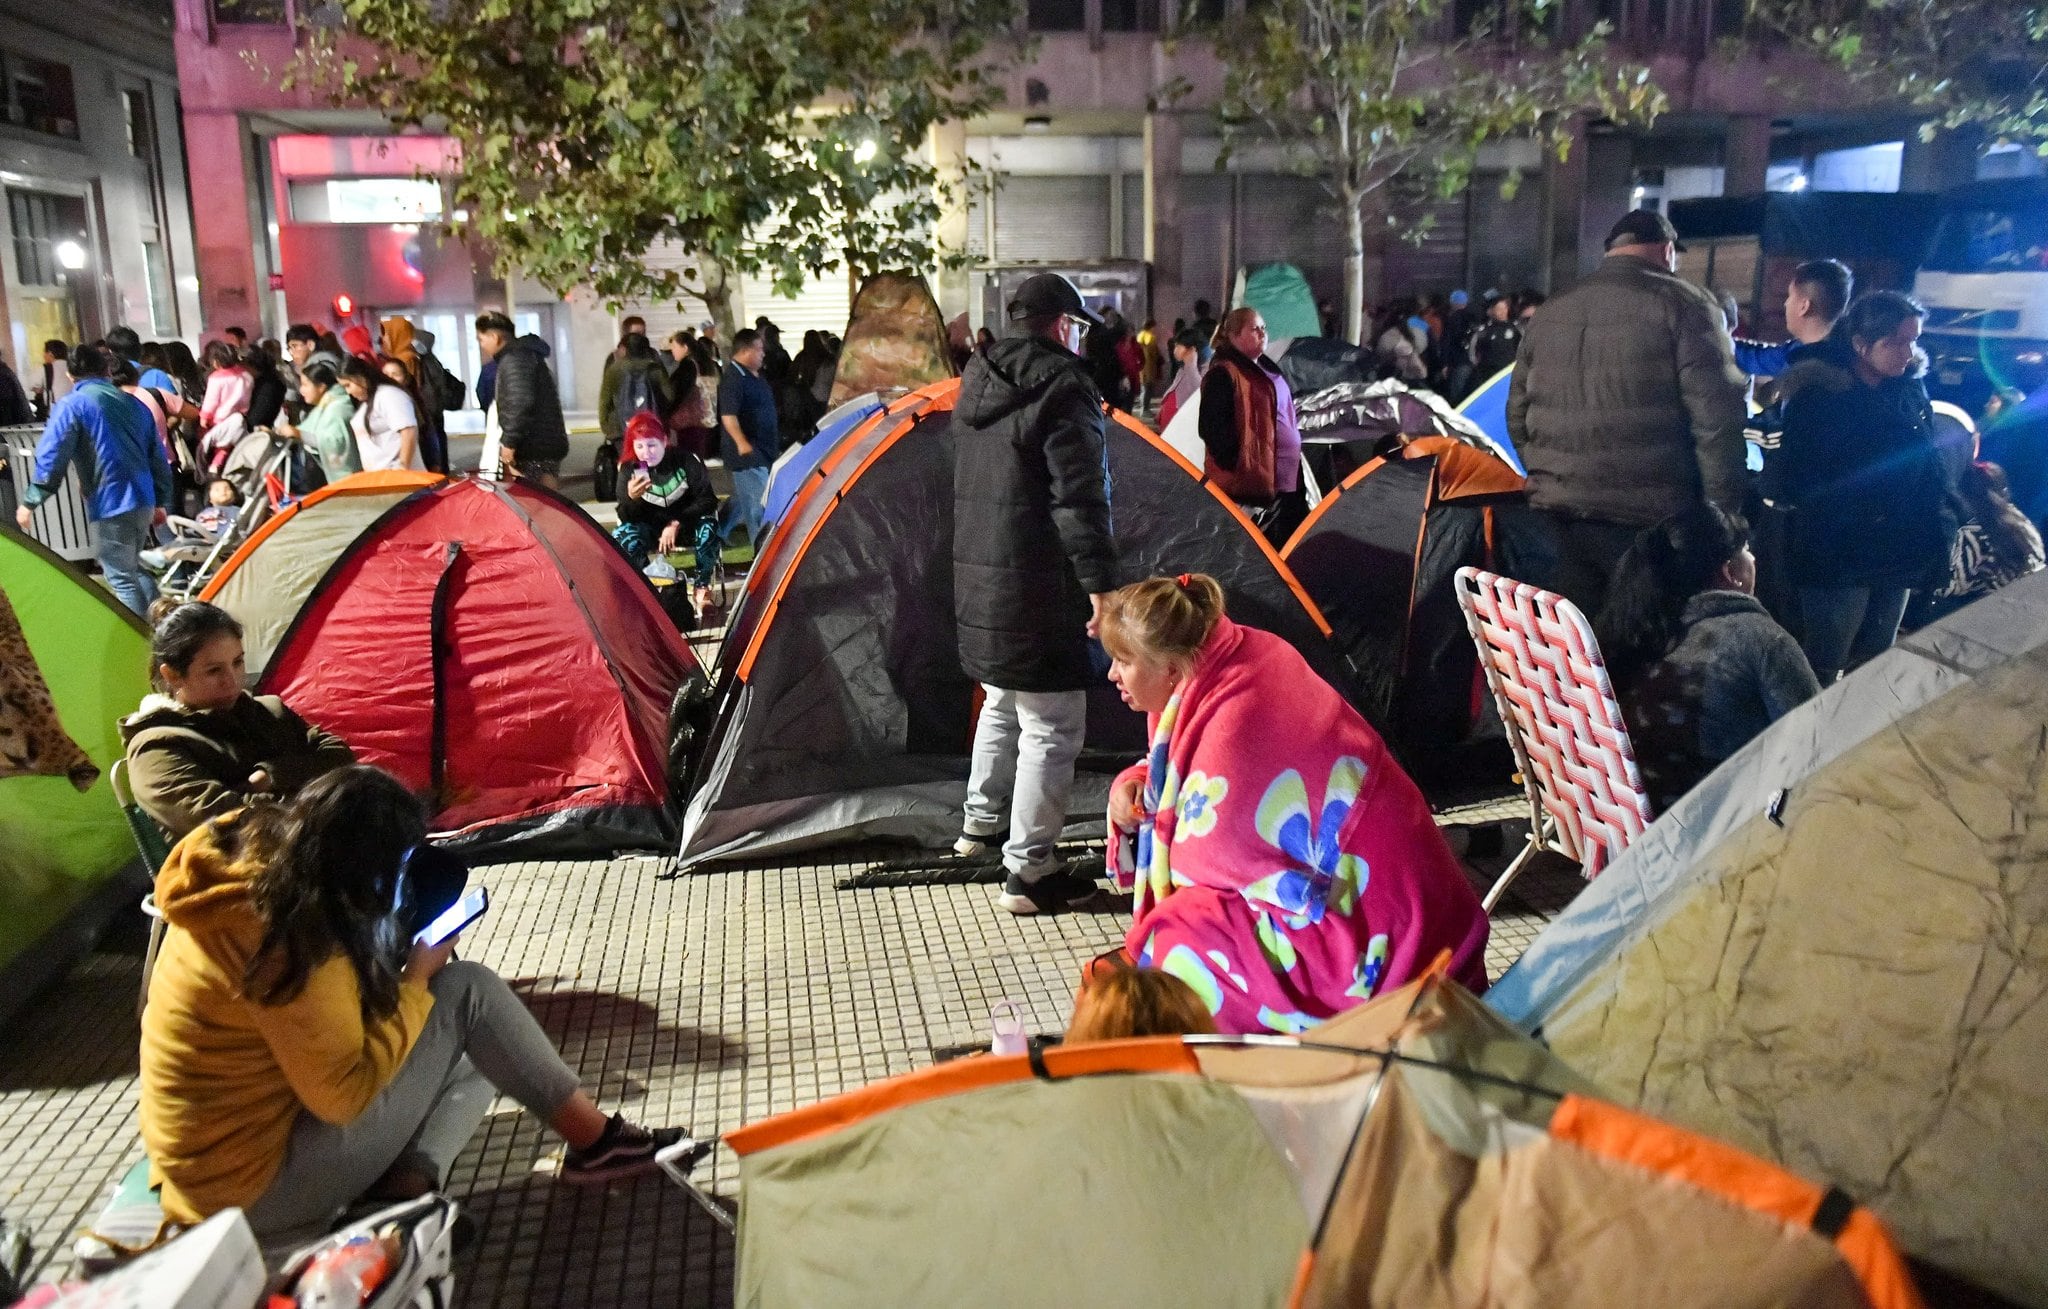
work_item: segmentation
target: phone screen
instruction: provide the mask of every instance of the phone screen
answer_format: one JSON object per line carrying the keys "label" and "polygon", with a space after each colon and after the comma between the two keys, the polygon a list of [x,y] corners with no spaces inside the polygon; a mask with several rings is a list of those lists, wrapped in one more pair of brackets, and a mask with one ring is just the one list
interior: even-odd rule
{"label": "phone screen", "polygon": [[430,946],[439,944],[456,934],[481,917],[488,909],[488,895],[485,887],[472,887],[456,902],[419,932],[414,939],[416,943]]}

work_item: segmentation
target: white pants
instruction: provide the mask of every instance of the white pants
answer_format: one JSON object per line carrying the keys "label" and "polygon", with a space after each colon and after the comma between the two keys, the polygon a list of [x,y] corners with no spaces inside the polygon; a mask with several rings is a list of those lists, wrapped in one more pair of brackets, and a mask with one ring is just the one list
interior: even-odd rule
{"label": "white pants", "polygon": [[984,835],[1001,829],[1007,811],[1011,833],[1002,851],[1005,868],[1031,882],[1058,869],[1054,850],[1065,821],[1076,761],[1085,740],[1087,692],[1021,692],[983,685],[985,697],[975,734],[965,810],[965,832]]}

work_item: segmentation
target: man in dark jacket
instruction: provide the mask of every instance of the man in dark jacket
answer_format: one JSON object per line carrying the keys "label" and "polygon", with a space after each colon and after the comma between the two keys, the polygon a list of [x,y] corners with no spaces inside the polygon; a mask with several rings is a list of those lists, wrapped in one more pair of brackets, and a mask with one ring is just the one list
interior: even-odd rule
{"label": "man in dark jacket", "polygon": [[559,487],[562,462],[568,452],[568,439],[556,382],[537,338],[516,338],[513,322],[503,313],[487,312],[478,316],[475,330],[482,355],[496,364],[493,404],[486,423],[485,464],[489,465],[494,449],[506,472],[532,479],[553,490]]}
{"label": "man in dark jacket", "polygon": [[1740,514],[1745,494],[1744,378],[1736,367],[1721,307],[1710,294],[1676,276],[1676,232],[1662,214],[1641,209],[1623,216],[1608,236],[1603,264],[1568,293],[1551,300],[1528,324],[1512,376],[1508,412],[1509,433],[1528,470],[1529,500],[1549,530],[1557,557],[1545,576],[1526,579],[1564,593],[1590,616],[1599,612],[1613,568],[1638,532],[1704,500]]}
{"label": "man in dark jacket", "polygon": [[1091,665],[1088,643],[1116,577],[1102,398],[1076,352],[1088,327],[1100,324],[1071,283],[1056,274],[1040,274],[1022,284],[1006,315],[1022,331],[973,356],[964,374],[953,424],[956,442],[954,547],[955,610],[962,667],[985,688],[958,854],[972,855],[999,843],[1008,876],[998,903],[1017,914],[1053,911],[1094,895],[1095,883],[1060,866],[1055,853],[1086,725],[1087,688],[1102,677]]}

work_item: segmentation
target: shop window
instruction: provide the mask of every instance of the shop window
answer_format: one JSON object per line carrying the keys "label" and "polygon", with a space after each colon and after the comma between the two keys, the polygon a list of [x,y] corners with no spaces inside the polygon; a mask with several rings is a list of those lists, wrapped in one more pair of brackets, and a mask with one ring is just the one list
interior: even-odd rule
{"label": "shop window", "polygon": [[1043,32],[1081,31],[1086,28],[1085,0],[1028,0],[1028,25],[1031,30]]}
{"label": "shop window", "polygon": [[18,282],[28,286],[57,286],[66,283],[67,276],[83,272],[90,259],[86,204],[81,198],[11,188],[7,190]]}
{"label": "shop window", "polygon": [[213,15],[216,24],[281,25],[289,21],[286,0],[213,0]]}
{"label": "shop window", "polygon": [[1102,23],[1104,31],[1121,32],[1156,32],[1160,25],[1160,0],[1102,0]]}
{"label": "shop window", "polygon": [[71,70],[63,63],[31,58],[9,52],[3,56],[7,96],[7,120],[15,126],[76,141],[79,136],[75,95]]}

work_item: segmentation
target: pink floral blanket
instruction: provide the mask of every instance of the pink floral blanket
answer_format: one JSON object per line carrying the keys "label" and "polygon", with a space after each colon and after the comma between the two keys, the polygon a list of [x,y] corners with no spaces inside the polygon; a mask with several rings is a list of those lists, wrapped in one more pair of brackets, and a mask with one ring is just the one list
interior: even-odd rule
{"label": "pink floral blanket", "polygon": [[1111,831],[1111,864],[1120,886],[1133,891],[1134,916],[1124,947],[1133,960],[1181,977],[1204,999],[1222,1031],[1295,1033],[1420,974],[1443,949],[1452,952],[1450,975],[1474,991],[1485,989],[1486,916],[1420,794],[1370,726],[1282,639],[1223,619],[1166,708],[1153,718],[1149,757],[1124,775],[1145,777],[1144,820],[1135,832]]}

